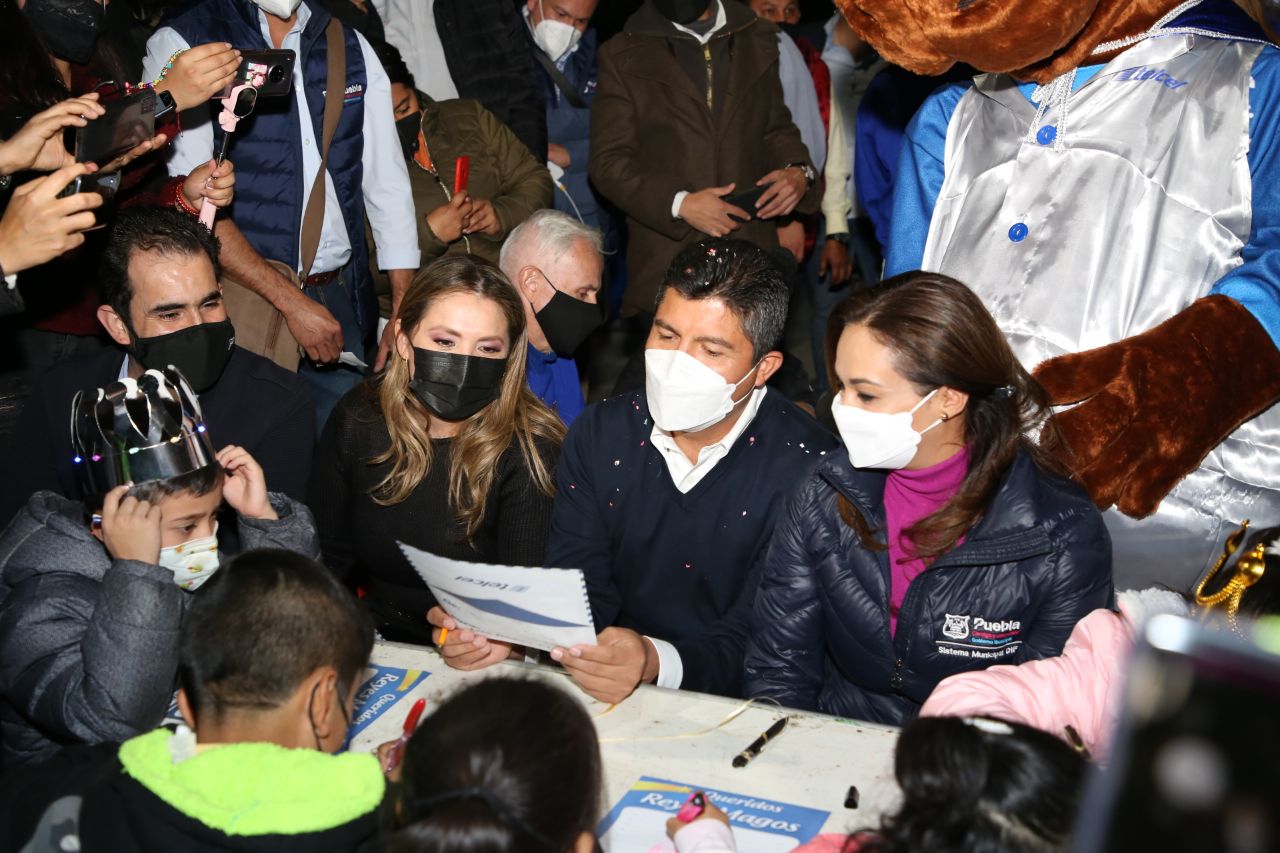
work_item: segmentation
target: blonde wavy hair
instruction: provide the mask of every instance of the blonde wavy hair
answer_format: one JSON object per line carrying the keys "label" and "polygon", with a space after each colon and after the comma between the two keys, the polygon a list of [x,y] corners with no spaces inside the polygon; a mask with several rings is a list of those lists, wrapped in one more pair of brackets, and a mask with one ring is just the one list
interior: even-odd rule
{"label": "blonde wavy hair", "polygon": [[[526,381],[527,336],[524,308],[516,289],[498,268],[470,255],[454,255],[439,260],[420,270],[400,304],[398,333],[410,341],[425,314],[435,302],[454,294],[472,294],[494,302],[506,317],[509,352],[498,398],[470,417],[454,439],[448,501],[466,530],[466,539],[471,540],[479,529],[500,458],[515,441],[538,489],[549,496],[554,494],[552,466],[536,446],[538,438],[558,447],[566,430],[556,415],[529,390]],[[382,506],[396,505],[408,498],[425,478],[434,458],[429,432],[432,416],[410,387],[410,362],[393,351],[385,372],[376,380],[380,406],[391,440],[387,451],[371,460],[371,464],[391,463],[389,474],[370,491],[374,502]]]}

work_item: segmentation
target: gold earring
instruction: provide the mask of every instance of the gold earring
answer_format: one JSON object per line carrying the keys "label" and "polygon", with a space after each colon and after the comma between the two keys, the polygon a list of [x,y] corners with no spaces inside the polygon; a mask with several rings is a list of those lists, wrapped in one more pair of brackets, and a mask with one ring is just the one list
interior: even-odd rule
{"label": "gold earring", "polygon": [[944,422],[949,421],[950,415],[945,412],[942,412],[940,416],[940,420]]}

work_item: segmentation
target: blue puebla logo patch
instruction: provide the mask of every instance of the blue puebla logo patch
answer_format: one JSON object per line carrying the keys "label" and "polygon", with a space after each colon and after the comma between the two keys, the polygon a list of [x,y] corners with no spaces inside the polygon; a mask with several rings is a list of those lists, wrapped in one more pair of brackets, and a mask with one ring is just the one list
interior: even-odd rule
{"label": "blue puebla logo patch", "polygon": [[1116,82],[1133,81],[1151,81],[1159,83],[1172,90],[1178,89],[1186,85],[1189,81],[1176,79],[1164,69],[1145,66],[1138,66],[1123,70],[1116,77]]}

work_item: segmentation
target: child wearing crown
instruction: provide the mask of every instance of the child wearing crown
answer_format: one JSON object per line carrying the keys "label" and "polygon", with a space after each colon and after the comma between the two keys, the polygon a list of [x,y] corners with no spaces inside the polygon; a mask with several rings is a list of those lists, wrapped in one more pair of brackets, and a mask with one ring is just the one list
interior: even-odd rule
{"label": "child wearing crown", "polygon": [[[67,743],[120,741],[157,726],[168,707],[176,679],[179,627],[193,594],[220,566],[219,538],[243,551],[273,546],[318,558],[318,541],[309,510],[286,496],[269,492],[260,466],[243,448],[229,445],[215,454],[195,397],[177,371],[171,368],[78,394],[73,405],[72,451],[87,497],[83,503],[39,491],[0,536],[0,769],[43,760]],[[224,505],[235,520],[233,536],[220,537],[218,521]]]}

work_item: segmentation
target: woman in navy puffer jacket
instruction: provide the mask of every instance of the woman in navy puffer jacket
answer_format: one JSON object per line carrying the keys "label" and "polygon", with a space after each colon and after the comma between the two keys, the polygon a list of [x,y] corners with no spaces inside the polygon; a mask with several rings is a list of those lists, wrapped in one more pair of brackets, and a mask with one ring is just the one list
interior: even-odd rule
{"label": "woman in navy puffer jacket", "polygon": [[1061,475],[1051,456],[1024,437],[1050,416],[1045,394],[1020,365],[988,311],[968,288],[944,275],[911,272],[850,296],[829,317],[826,345],[829,376],[837,394],[832,411],[846,450],[828,456],[790,499],[766,558],[746,660],[746,695],[772,698],[788,706],[897,725],[913,716],[940,680],[955,673],[1058,655],[1079,618],[1112,602],[1111,545],[1100,514],[1083,490]]}

